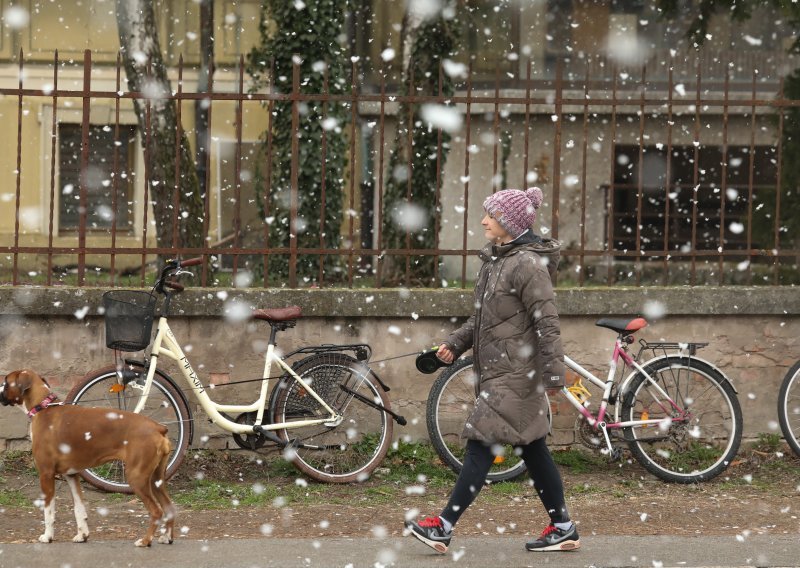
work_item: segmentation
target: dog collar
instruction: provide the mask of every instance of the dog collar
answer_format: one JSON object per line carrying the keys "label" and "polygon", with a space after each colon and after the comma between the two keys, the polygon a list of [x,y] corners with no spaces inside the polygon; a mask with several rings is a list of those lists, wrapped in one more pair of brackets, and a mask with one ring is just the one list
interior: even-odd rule
{"label": "dog collar", "polygon": [[30,419],[36,414],[49,406],[58,398],[53,392],[46,397],[38,404],[29,410],[27,414]]}

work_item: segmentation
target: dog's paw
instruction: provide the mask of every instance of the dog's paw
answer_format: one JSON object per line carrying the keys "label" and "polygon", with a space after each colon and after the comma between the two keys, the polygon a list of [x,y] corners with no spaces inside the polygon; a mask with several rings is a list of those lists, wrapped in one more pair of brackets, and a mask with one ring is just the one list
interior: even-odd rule
{"label": "dog's paw", "polygon": [[88,534],[78,533],[77,535],[73,537],[72,541],[76,543],[83,543],[87,541],[88,539]]}
{"label": "dog's paw", "polygon": [[160,536],[159,535],[158,542],[161,544],[172,544],[174,540],[165,534]]}
{"label": "dog's paw", "polygon": [[53,540],[52,536],[50,536],[46,534],[43,534],[39,536],[38,541],[42,543],[51,543]]}
{"label": "dog's paw", "polygon": [[145,540],[146,539],[139,539],[134,543],[136,547],[150,547],[150,542]]}

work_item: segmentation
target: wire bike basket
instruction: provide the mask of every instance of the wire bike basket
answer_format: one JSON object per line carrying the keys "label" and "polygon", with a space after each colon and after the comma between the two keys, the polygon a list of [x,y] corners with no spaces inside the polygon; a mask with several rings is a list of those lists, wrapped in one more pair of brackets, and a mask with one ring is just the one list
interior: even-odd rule
{"label": "wire bike basket", "polygon": [[154,316],[156,298],[151,292],[127,290],[113,290],[103,294],[103,299],[106,336],[106,344],[108,348],[128,352],[134,352],[144,350],[150,342]]}

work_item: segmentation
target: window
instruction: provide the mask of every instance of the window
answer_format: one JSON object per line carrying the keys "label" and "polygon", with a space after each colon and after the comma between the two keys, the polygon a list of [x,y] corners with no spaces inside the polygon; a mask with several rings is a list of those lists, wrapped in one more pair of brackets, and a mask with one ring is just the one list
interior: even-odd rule
{"label": "window", "polygon": [[[753,219],[748,219],[749,184],[751,177],[751,158],[749,146],[729,146],[727,150],[726,182],[724,196],[725,226],[722,244],[720,240],[723,160],[722,146],[703,146],[697,152],[697,183],[695,192],[695,146],[672,146],[669,163],[670,179],[667,185],[667,147],[646,147],[642,153],[643,161],[639,169],[639,146],[621,145],[616,147],[614,170],[614,213],[613,250],[636,250],[636,232],[639,187],[643,193],[641,203],[641,250],[650,251],[665,250],[674,251],[689,252],[692,248],[694,202],[697,198],[694,250],[743,249],[747,247],[748,226],[752,231],[753,248],[766,245],[768,231],[763,231],[765,212],[774,198],[777,182],[777,152],[773,146],[755,146],[752,157]],[[665,229],[667,197],[669,201],[668,227]]]}
{"label": "window", "polygon": [[632,46],[641,32],[641,18],[645,3],[641,0],[613,0],[609,2],[590,2],[579,0],[548,0],[547,27],[545,61],[548,70],[552,73],[560,59],[582,59],[586,55],[604,54],[607,50],[610,42],[619,44],[621,49],[634,49]]}
{"label": "window", "polygon": [[[89,150],[88,167],[83,179],[87,195],[87,226],[89,230],[111,228],[115,217],[117,230],[131,230],[133,222],[133,174],[136,151],[136,127],[131,125],[120,125],[115,139],[115,127],[110,125],[90,125],[89,130]],[[61,231],[77,230],[80,223],[80,207],[82,128],[81,124],[61,123],[58,127],[59,156],[58,160],[60,196],[59,203],[59,226]],[[114,168],[116,163],[118,173],[115,184]],[[114,209],[116,193],[116,212]]]}
{"label": "window", "polygon": [[511,2],[501,2],[481,0],[470,0],[467,5],[464,21],[465,27],[466,52],[471,55],[474,71],[480,73],[489,73],[494,74],[497,69],[504,71],[510,71],[514,69],[513,63],[509,58],[509,54],[519,54],[518,8]]}

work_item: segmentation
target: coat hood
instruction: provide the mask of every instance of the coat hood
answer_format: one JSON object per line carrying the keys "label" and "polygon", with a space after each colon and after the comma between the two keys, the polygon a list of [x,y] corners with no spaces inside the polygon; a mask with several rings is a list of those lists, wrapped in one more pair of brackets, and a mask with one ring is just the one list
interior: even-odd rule
{"label": "coat hood", "polygon": [[560,258],[561,242],[555,239],[534,234],[532,230],[529,230],[510,242],[499,245],[489,243],[479,252],[479,256],[483,262],[489,261],[493,258],[514,254],[520,251],[525,250],[534,252],[543,258],[547,259],[547,265],[550,276],[552,277],[556,271]]}

